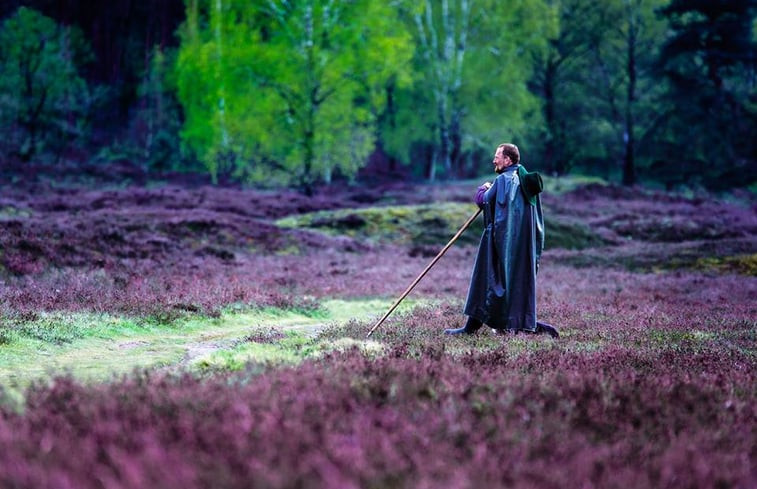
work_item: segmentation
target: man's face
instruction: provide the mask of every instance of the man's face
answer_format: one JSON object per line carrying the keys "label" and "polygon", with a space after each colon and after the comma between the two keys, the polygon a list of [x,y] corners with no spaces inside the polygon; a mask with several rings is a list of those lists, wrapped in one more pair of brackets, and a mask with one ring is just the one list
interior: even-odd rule
{"label": "man's face", "polygon": [[494,169],[497,174],[502,173],[506,168],[512,164],[511,159],[507,156],[503,155],[503,148],[497,148],[493,161]]}

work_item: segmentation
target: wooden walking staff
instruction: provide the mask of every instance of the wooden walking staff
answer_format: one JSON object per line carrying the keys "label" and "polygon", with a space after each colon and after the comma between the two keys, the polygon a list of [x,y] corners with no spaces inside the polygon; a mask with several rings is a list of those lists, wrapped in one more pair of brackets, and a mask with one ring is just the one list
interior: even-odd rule
{"label": "wooden walking staff", "polygon": [[446,252],[451,246],[462,234],[478,216],[481,212],[480,207],[465,223],[440,252],[436,256],[423,271],[410,285],[383,317],[374,325],[368,333],[367,338],[379,327],[404,299],[435,264]]}

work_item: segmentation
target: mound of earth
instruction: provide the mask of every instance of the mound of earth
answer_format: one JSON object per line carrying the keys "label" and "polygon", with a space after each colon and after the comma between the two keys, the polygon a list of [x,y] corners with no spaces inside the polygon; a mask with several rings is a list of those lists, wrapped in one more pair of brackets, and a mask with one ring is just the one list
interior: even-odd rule
{"label": "mound of earth", "polygon": [[[389,243],[413,246],[411,252],[426,256],[436,254],[428,251],[446,244],[450,239],[477,209],[472,203],[442,202],[431,204],[375,207],[317,212],[292,216],[276,221],[281,226],[296,229],[310,229],[319,230],[328,235],[337,236],[342,235],[358,239],[362,242]],[[556,216],[549,220],[548,235],[548,248],[581,249],[605,244],[604,240],[579,222],[564,216]],[[483,228],[483,218],[479,216],[459,238],[457,243],[464,246],[478,244]]]}
{"label": "mound of earth", "polygon": [[333,238],[305,230],[285,230],[273,224],[272,219],[281,215],[341,205],[342,201],[326,196],[310,199],[294,192],[271,193],[218,187],[145,189],[136,187],[123,190],[95,191],[64,189],[41,195],[9,191],[0,201],[0,264],[5,272],[19,275],[40,272],[52,267],[133,268],[135,264],[158,263],[162,265],[208,259],[223,263],[233,262],[238,255],[253,253],[290,253],[329,248],[353,251],[366,247],[345,237]]}
{"label": "mound of earth", "polygon": [[[372,246],[390,244],[404,247],[411,256],[432,256],[476,210],[471,201],[476,182],[415,185],[403,182],[373,186],[363,185],[323,187],[310,197],[287,188],[275,191],[223,186],[195,186],[135,187],[107,190],[19,186],[4,188],[0,203],[0,272],[12,275],[34,274],[57,268],[136,270],[159,265],[164,268],[189,265],[196,267],[234,266],[244,257],[260,254],[305,254],[327,249],[339,252],[369,252]],[[757,207],[741,206],[704,198],[691,199],[633,188],[588,184],[563,193],[543,193],[546,223],[546,249],[576,265],[595,264],[647,269],[686,267],[726,270],[752,270],[746,257],[757,253]],[[460,239],[457,246],[476,246],[480,237],[482,221],[480,217]]]}

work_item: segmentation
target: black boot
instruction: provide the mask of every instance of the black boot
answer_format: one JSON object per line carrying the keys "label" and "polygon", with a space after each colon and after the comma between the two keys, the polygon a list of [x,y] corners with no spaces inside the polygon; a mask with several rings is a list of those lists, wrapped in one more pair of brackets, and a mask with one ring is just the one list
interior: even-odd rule
{"label": "black boot", "polygon": [[453,329],[447,329],[443,332],[448,335],[453,335],[466,334],[471,335],[476,333],[482,326],[482,322],[472,317],[469,317],[464,327]]}
{"label": "black boot", "polygon": [[537,326],[536,333],[541,334],[547,333],[551,338],[559,338],[559,333],[557,329],[553,326],[549,324],[541,322],[537,322]]}

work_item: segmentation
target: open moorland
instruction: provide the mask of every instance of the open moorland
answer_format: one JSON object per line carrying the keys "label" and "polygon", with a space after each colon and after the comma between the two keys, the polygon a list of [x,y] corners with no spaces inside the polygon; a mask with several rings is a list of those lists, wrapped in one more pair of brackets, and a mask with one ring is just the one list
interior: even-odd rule
{"label": "open moorland", "polygon": [[470,202],[476,181],[424,185],[402,183],[321,188],[311,197],[296,192],[169,184],[106,189],[21,185],[0,188],[0,488],[157,488],[618,487],[756,487],[757,479],[757,205],[749,194],[733,201],[708,195],[683,196],[566,177],[549,179],[544,197],[547,243],[539,276],[539,317],[559,327],[561,338],[481,333],[473,338],[444,337],[443,328],[458,326],[481,227],[479,220],[433,269],[392,317],[368,340],[365,333],[475,209]]}

